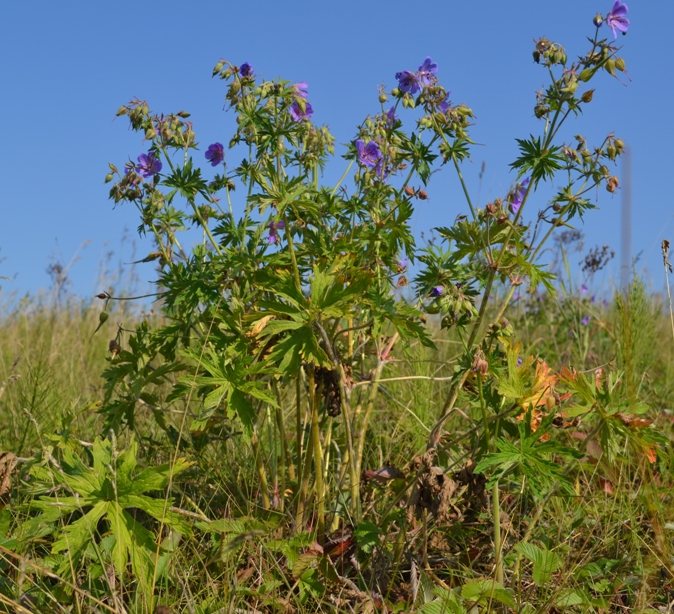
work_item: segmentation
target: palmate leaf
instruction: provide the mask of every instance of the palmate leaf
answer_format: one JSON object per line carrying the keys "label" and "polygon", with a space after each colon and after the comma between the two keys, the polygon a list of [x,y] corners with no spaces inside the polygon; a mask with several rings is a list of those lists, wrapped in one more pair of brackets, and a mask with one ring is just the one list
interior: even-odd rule
{"label": "palmate leaf", "polygon": [[453,242],[451,260],[457,262],[465,258],[474,258],[487,246],[493,246],[502,244],[508,235],[510,230],[508,226],[492,226],[488,228],[476,221],[462,220],[450,227],[443,227],[437,228],[438,233],[444,238]]}
{"label": "palmate leaf", "polygon": [[515,545],[515,550],[521,554],[527,559],[533,563],[532,577],[535,583],[540,586],[545,584],[550,581],[554,572],[562,565],[562,560],[559,555],[546,549],[540,548],[533,544],[522,542]]}
{"label": "palmate leaf", "polygon": [[330,367],[331,363],[325,352],[320,346],[312,328],[308,326],[303,326],[275,345],[266,361],[277,364],[279,369],[286,374],[296,374],[302,361],[319,366]]}
{"label": "palmate leaf", "polygon": [[193,168],[192,158],[190,157],[182,168],[177,166],[173,173],[163,180],[163,185],[177,189],[186,199],[191,199],[199,192],[207,192],[207,183],[201,176],[201,168]]}
{"label": "palmate leaf", "polygon": [[109,511],[106,517],[110,524],[112,534],[115,536],[115,545],[112,552],[113,563],[118,574],[123,576],[127,562],[130,558],[133,573],[146,591],[150,589],[152,580],[153,557],[155,548],[154,535],[139,523],[125,510],[115,502],[111,502]]}
{"label": "palmate leaf", "polygon": [[497,601],[511,608],[517,607],[511,592],[493,579],[477,579],[475,580],[470,580],[463,585],[461,591],[462,599],[478,603],[488,603],[491,601]]}
{"label": "palmate leaf", "polygon": [[487,454],[478,464],[475,469],[475,473],[484,473],[489,469],[495,470],[487,483],[491,486],[508,475],[521,475],[526,477],[528,486],[536,497],[540,497],[557,483],[569,494],[573,494],[573,486],[568,477],[563,472],[561,466],[548,458],[556,456],[578,458],[582,455],[574,449],[563,446],[553,441],[541,442],[540,439],[550,426],[554,416],[550,415],[543,420],[537,432],[533,433],[529,420],[525,419],[519,426],[520,436],[519,447],[506,439],[500,438],[495,442],[498,452]]}
{"label": "palmate leaf", "polygon": [[530,172],[532,180],[536,183],[542,180],[551,179],[557,171],[562,169],[566,163],[566,159],[560,152],[561,148],[557,146],[552,146],[548,148],[543,148],[540,137],[535,137],[531,135],[529,140],[523,139],[516,139],[519,146],[521,155],[510,166],[518,171],[520,177]]}
{"label": "palmate leaf", "polygon": [[97,535],[97,526],[99,521],[109,509],[109,502],[105,501],[99,501],[89,512],[63,529],[59,538],[52,546],[52,552],[56,553],[61,552],[68,552],[68,558],[64,561],[59,569],[59,573],[64,574],[69,572],[71,564],[78,566],[83,557],[83,553],[89,543],[93,541]]}

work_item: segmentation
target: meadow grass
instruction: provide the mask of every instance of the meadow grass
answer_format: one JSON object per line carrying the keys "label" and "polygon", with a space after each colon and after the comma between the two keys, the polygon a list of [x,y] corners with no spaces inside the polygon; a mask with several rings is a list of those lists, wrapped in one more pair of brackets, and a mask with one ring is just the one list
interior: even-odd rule
{"label": "meadow grass", "polygon": [[[190,536],[165,531],[162,546],[170,555],[167,572],[155,578],[156,600],[123,584],[96,548],[85,551],[90,567],[101,566],[100,574],[74,573],[66,578],[52,572],[49,533],[29,547],[21,538],[21,524],[31,516],[30,501],[37,496],[26,468],[46,449],[54,451],[66,438],[83,442],[85,453],[104,426],[97,410],[104,394],[103,372],[109,365],[109,341],[117,336],[118,326],[131,330],[144,316],[120,303],[98,333],[100,302],[71,298],[57,302],[45,296],[5,306],[0,323],[0,451],[19,457],[3,494],[0,522],[0,611],[101,612],[148,612],[160,602],[174,612],[305,611],[371,611],[382,607],[429,612],[462,611],[437,598],[438,592],[494,575],[491,499],[478,479],[466,483],[451,494],[451,504],[438,515],[425,512],[404,522],[403,486],[424,452],[429,431],[439,413],[461,351],[461,340],[452,332],[433,330],[439,353],[415,344],[401,350],[384,370],[365,445],[363,469],[396,468],[402,476],[384,486],[364,479],[360,490],[370,532],[358,533],[358,555],[370,558],[366,568],[343,573],[344,584],[318,587],[318,576],[303,576],[302,561],[313,564],[310,536],[293,536],[287,532],[300,479],[298,463],[286,484],[281,463],[292,463],[298,437],[310,437],[308,410],[296,413],[297,399],[292,390],[280,391],[280,419],[270,410],[260,411],[254,440],[245,440],[235,421],[212,416],[221,426],[202,436],[184,429],[184,415],[198,411],[198,403],[172,405],[159,395],[159,407],[140,407],[133,428],[119,431],[117,443],[121,451],[133,438],[139,443],[138,464],[151,467],[181,454],[194,464],[158,498],[172,496],[175,509],[190,523],[222,518],[219,531],[194,530]],[[674,598],[673,408],[672,337],[666,300],[648,293],[638,278],[625,294],[618,293],[606,303],[573,293],[550,296],[522,294],[505,315],[520,333],[522,355],[542,356],[556,372],[564,365],[588,372],[610,364],[619,369],[629,395],[649,405],[648,417],[663,436],[654,461],[626,446],[607,459],[607,451],[589,444],[573,469],[574,493],[558,493],[540,500],[524,494],[524,484],[507,479],[499,483],[504,581],[522,612],[594,611],[599,612],[671,612]],[[481,418],[460,402],[445,428],[446,453],[436,460],[447,476],[457,476],[479,443],[476,433]],[[345,447],[338,419],[323,431],[325,493],[329,520],[345,513],[338,456]],[[535,544],[541,552],[555,553],[546,575],[515,548],[517,543]],[[512,611],[493,594],[470,611]],[[264,509],[262,480],[266,481],[272,509]],[[286,428],[286,453],[280,448],[278,428]],[[315,497],[308,497],[309,519],[314,513]],[[134,520],[145,524],[151,518],[139,512]],[[345,523],[334,520],[330,530],[343,529]],[[157,427],[157,411],[163,413],[164,427]],[[562,436],[570,441],[575,435],[571,427]],[[351,564],[336,558],[334,566]],[[356,410],[364,411],[365,395]]]}

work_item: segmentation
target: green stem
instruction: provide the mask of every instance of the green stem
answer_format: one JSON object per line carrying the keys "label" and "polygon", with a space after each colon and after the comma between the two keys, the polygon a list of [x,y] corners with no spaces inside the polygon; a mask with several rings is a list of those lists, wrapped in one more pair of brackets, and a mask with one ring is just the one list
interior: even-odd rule
{"label": "green stem", "polygon": [[324,507],[325,499],[325,495],[323,475],[323,456],[321,443],[320,439],[318,405],[315,392],[315,371],[313,365],[309,365],[308,369],[309,401],[312,419],[311,426],[311,437],[313,444],[314,467],[315,479],[315,486],[317,502],[317,540],[322,543],[325,532],[325,512]]}
{"label": "green stem", "polygon": [[458,161],[455,154],[452,152],[452,160],[456,170],[458,176],[467,202],[471,211],[472,216],[474,221],[477,219],[473,204],[459,166]]}
{"label": "green stem", "polygon": [[355,465],[356,467],[356,475],[360,476],[362,468],[362,462],[367,431],[370,419],[377,396],[381,374],[386,362],[379,360],[371,381],[372,383],[369,397],[360,427],[358,439],[357,453]]}
{"label": "green stem", "polygon": [[351,160],[349,164],[337,183],[331,193],[331,196],[334,196],[337,191],[349,172],[355,160]]}
{"label": "green stem", "polygon": [[256,469],[260,478],[262,499],[263,499],[263,506],[267,511],[271,507],[270,502],[268,484],[266,474],[260,452],[259,439],[256,431],[253,434],[252,445],[254,453]]}
{"label": "green stem", "polygon": [[287,217],[284,212],[282,216],[284,224],[285,234],[291,259],[292,266],[296,284],[299,292],[302,293],[302,288],[301,279],[295,253],[291,230],[287,221]]}
{"label": "green stem", "polygon": [[497,480],[493,486],[492,493],[493,519],[494,551],[495,569],[495,578],[498,583],[503,585],[503,574],[502,549],[501,535],[500,516],[500,510],[499,487]]}

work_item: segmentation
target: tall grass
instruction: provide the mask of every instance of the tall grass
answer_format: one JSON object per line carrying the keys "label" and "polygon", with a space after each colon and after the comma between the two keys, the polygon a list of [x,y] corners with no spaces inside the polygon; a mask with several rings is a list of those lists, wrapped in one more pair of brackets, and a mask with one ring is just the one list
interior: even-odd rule
{"label": "tall grass", "polygon": [[[663,298],[649,294],[638,278],[625,294],[617,293],[607,304],[570,292],[555,301],[546,296],[524,295],[505,316],[522,331],[523,354],[544,355],[554,369],[572,365],[587,371],[612,362],[620,368],[631,399],[638,398],[652,406],[655,423],[666,435],[656,465],[621,450],[617,463],[609,463],[600,449],[589,447],[576,475],[576,497],[554,497],[544,509],[530,536],[536,501],[517,496],[517,484],[501,484],[502,534],[506,582],[533,611],[552,611],[582,589],[596,601],[567,606],[568,611],[653,611],[645,608],[667,608],[674,598],[672,574],[674,503],[672,496],[674,396],[669,318]],[[324,603],[298,589],[299,574],[284,582],[272,581],[279,569],[300,556],[310,544],[294,546],[283,541],[283,530],[269,529],[282,508],[279,499],[289,504],[299,484],[279,483],[284,456],[275,430],[286,424],[288,456],[295,449],[297,436],[310,438],[311,415],[303,399],[299,430],[295,429],[297,398],[281,398],[281,416],[261,412],[255,441],[246,441],[233,423],[224,422],[218,435],[177,441],[181,411],[165,406],[168,431],[175,434],[172,443],[158,437],[151,421],[139,421],[135,434],[140,442],[140,462],[151,466],[170,458],[176,445],[195,462],[186,479],[174,481],[171,494],[189,518],[258,518],[259,524],[224,525],[220,537],[198,532],[177,539],[169,573],[157,581],[158,599],[178,612],[291,611],[314,611],[328,607],[361,610],[357,603],[373,599],[370,593],[359,594],[366,585],[392,603],[406,603],[414,582],[418,608],[433,600],[432,584],[457,585],[492,573],[490,516],[478,481],[453,496],[446,523],[425,515],[404,530],[396,510],[396,490],[363,480],[363,504],[391,547],[377,551],[372,568],[351,587]],[[57,305],[41,296],[4,307],[0,324],[0,449],[27,460],[48,445],[54,433],[89,442],[102,430],[96,411],[102,392],[101,374],[108,364],[108,341],[117,335],[117,325],[130,328],[143,316],[121,304],[95,336],[100,306],[96,300],[68,299]],[[405,473],[412,460],[423,453],[433,419],[439,412],[460,350],[460,340],[450,332],[434,332],[440,354],[415,345],[395,357],[382,374],[379,393],[372,411],[371,434],[365,442],[363,471],[392,467]],[[24,611],[100,611],[86,595],[95,595],[114,611],[146,612],[149,605],[141,600],[130,601],[122,586],[97,584],[75,577],[67,580],[78,587],[73,605],[54,605],[61,599],[57,582],[39,579],[28,558],[7,556],[7,548],[0,555],[5,580],[0,581],[1,611]],[[525,537],[564,560],[553,581],[541,587],[531,580],[531,568],[525,560],[518,562],[513,546]],[[447,423],[445,438],[458,442],[470,456],[477,422],[467,409],[460,406]],[[339,492],[337,448],[323,441],[325,492]],[[425,560],[410,562],[403,557],[403,540],[422,540]],[[465,467],[465,456],[437,459],[449,476]],[[0,545],[5,544],[10,524],[26,517],[23,510],[0,522]],[[261,475],[266,476],[272,511],[263,511]],[[15,502],[29,503],[31,494],[15,481]],[[341,510],[343,501],[325,500],[328,512]],[[307,500],[307,514],[315,521],[316,499]],[[588,324],[581,322],[586,313],[593,314]],[[331,436],[344,437],[336,426]]]}

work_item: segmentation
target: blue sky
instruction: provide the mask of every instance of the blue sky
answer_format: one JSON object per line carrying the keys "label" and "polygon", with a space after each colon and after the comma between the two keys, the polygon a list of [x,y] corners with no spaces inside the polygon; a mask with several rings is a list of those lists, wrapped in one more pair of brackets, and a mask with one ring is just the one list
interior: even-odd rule
{"label": "blue sky", "polygon": [[[339,155],[366,114],[378,112],[378,85],[395,86],[394,74],[401,69],[415,70],[428,54],[439,64],[439,78],[452,93],[452,100],[470,105],[477,117],[472,136],[479,144],[464,172],[475,200],[478,194],[478,174],[483,161],[486,165],[478,205],[505,194],[516,177],[507,167],[517,154],[515,138],[538,132],[541,124],[533,117],[534,92],[546,83],[543,69],[532,62],[533,37],[544,36],[565,46],[570,58],[585,51],[594,13],[608,13],[612,0],[567,0],[563,2],[428,0],[422,4],[396,0],[366,2],[349,0],[333,3],[297,1],[199,2],[188,5],[174,1],[117,2],[12,2],[4,5],[0,59],[3,81],[0,109],[4,122],[0,161],[0,270],[2,295],[24,296],[50,284],[47,266],[56,259],[66,263],[77,257],[70,270],[71,289],[84,297],[100,290],[100,264],[112,250],[112,264],[131,261],[131,247],[122,236],[137,238],[137,260],[151,250],[150,242],[136,237],[137,213],[128,203],[114,208],[103,181],[110,161],[120,166],[146,149],[139,136],[129,131],[124,117],[114,121],[116,109],[134,97],[145,99],[156,112],[189,111],[203,152],[212,141],[228,142],[234,127],[234,114],[223,111],[225,85],[211,78],[212,67],[221,57],[238,64],[248,60],[261,75],[308,82],[315,123],[328,124],[339,145]],[[671,25],[674,21],[674,4],[653,0],[630,0],[630,34],[619,39],[631,80],[627,87],[606,75],[598,80],[594,101],[568,134],[582,133],[597,144],[613,130],[633,151],[633,253],[656,291],[664,284],[659,246],[663,237],[674,239],[674,203],[669,191],[673,154]],[[449,223],[466,210],[455,175],[447,167],[433,177],[428,190],[429,200],[421,204],[414,218],[415,234]],[[600,211],[590,212],[580,226],[586,235],[585,249],[607,243],[619,251],[621,198],[601,190],[597,201]],[[346,166],[338,155],[326,172],[325,181],[334,183]],[[135,270],[142,283],[155,278],[151,263]],[[607,287],[618,274],[619,254],[602,281]]]}

